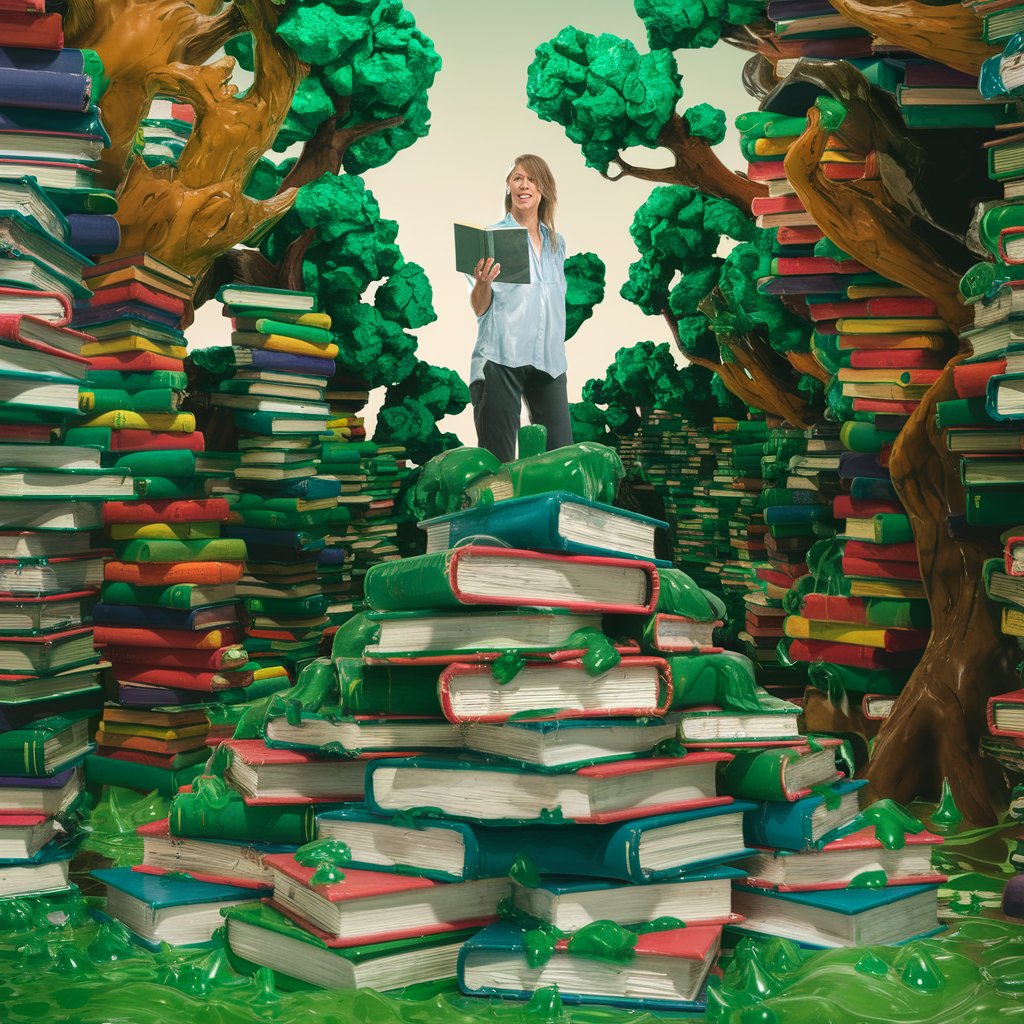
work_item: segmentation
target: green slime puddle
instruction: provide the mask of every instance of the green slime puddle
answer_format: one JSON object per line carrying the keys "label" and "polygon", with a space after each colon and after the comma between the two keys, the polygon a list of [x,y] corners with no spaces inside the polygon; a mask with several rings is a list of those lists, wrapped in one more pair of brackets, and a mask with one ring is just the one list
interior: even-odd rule
{"label": "green slime puddle", "polygon": [[[990,918],[962,917],[945,934],[897,948],[880,946],[810,952],[784,940],[741,940],[723,964],[723,976],[711,980],[707,1015],[659,1014],[600,1007],[563,1006],[554,989],[541,990],[528,1003],[464,997],[450,984],[419,987],[385,995],[368,990],[315,990],[275,977],[265,968],[252,975],[233,964],[223,948],[147,950],[131,942],[121,925],[97,923],[88,911],[103,904],[97,897],[69,896],[0,902],[0,1019],[5,1024],[178,1024],[485,1024],[651,1024],[658,1020],[706,1020],[712,1024],[988,1024],[1024,1020],[1024,926]],[[89,891],[88,861],[100,855],[130,864],[141,851],[133,827],[166,814],[166,800],[113,790],[94,811],[82,854],[73,865],[73,879]],[[329,862],[342,861],[341,851],[313,849]]]}

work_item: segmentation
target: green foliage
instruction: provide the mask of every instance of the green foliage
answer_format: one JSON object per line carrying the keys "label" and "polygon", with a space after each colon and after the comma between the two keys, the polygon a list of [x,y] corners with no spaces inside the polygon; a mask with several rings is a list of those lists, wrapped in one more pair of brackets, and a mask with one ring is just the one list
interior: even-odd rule
{"label": "green foliage", "polygon": [[605,291],[605,264],[596,254],[587,252],[573,255],[565,260],[564,267],[567,287],[566,296],[566,340],[573,337],[583,323],[592,315],[594,307],[603,300]]}
{"label": "green foliage", "polygon": [[724,140],[726,132],[726,116],[724,111],[707,103],[701,103],[687,109],[684,116],[689,126],[690,134],[695,137],[703,139],[711,145],[716,145]]}
{"label": "green foliage", "polygon": [[663,48],[641,55],[630,41],[609,34],[593,35],[568,25],[551,41],[537,47],[535,59],[528,69],[527,91],[529,105],[541,118],[564,126],[568,138],[581,147],[587,165],[604,173],[618,152],[633,146],[657,147],[659,134],[673,114],[682,94],[681,79],[673,55]]}
{"label": "green foliage", "polygon": [[765,16],[765,3],[761,0],[634,0],[635,11],[644,23],[651,48],[663,48],[672,49],[709,47],[715,45],[727,29],[752,23]]}
{"label": "green foliage", "polygon": [[606,443],[609,439],[607,413],[592,402],[582,401],[575,403],[570,403],[570,416],[573,439],[575,443],[586,441],[592,441]]}
{"label": "green foliage", "polygon": [[437,317],[432,305],[432,288],[423,268],[417,264],[402,261],[376,292],[374,303],[381,315],[405,328],[416,329],[435,321]]}
{"label": "green foliage", "polygon": [[344,157],[345,170],[355,174],[388,162],[395,154],[426,134],[430,118],[425,96],[442,64],[431,40],[416,28],[414,17],[398,0],[292,0],[278,25],[277,32],[311,69],[299,90],[274,147],[280,151],[295,142],[309,140],[322,122],[337,113],[339,129],[399,118],[403,123],[360,140],[351,146]]}

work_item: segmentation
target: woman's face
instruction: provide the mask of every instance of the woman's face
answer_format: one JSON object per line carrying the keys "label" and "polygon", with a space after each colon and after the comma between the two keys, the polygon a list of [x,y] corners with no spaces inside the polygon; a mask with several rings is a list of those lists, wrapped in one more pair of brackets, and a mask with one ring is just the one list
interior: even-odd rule
{"label": "woman's face", "polygon": [[508,180],[512,210],[521,213],[529,213],[538,210],[542,196],[539,186],[534,178],[530,176],[522,166],[517,164],[514,168]]}

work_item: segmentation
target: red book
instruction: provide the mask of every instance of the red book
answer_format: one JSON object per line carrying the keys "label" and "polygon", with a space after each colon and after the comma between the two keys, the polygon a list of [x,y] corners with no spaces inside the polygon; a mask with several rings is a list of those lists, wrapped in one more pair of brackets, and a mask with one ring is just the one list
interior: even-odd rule
{"label": "red book", "polygon": [[177,316],[184,316],[186,306],[182,300],[148,287],[137,282],[132,281],[100,289],[88,300],[88,307],[93,308],[129,302],[138,302]]}
{"label": "red book", "polygon": [[893,401],[857,398],[854,401],[854,410],[858,411],[882,413],[896,415],[911,415],[918,407],[920,400],[908,401]]}
{"label": "red book", "polygon": [[249,686],[253,680],[253,672],[217,672],[192,669],[154,668],[121,665],[112,661],[111,670],[114,677],[119,683],[134,683],[194,691],[213,692],[231,688],[239,688]]}
{"label": "red book", "polygon": [[987,703],[986,714],[989,730],[993,736],[1024,737],[1024,689],[1018,689],[990,697]]}
{"label": "red book", "polygon": [[910,542],[895,544],[876,544],[859,540],[850,540],[845,543],[844,553],[851,557],[871,559],[877,559],[881,561],[917,562],[917,551],[914,543]]}
{"label": "red book", "polygon": [[211,498],[129,502],[115,501],[106,502],[103,506],[103,520],[105,524],[120,523],[182,523],[205,522],[228,522],[231,508],[225,499]]}
{"label": "red book", "polygon": [[215,649],[191,650],[176,648],[155,649],[144,647],[110,645],[105,648],[104,654],[107,659],[125,666],[141,666],[145,668],[186,668],[210,671],[214,670],[244,668],[249,657],[241,658],[238,652],[245,653],[239,645],[227,645]]}
{"label": "red book", "polygon": [[[801,257],[789,257],[779,256],[774,262],[775,273],[779,275],[855,274],[869,272],[869,268],[854,260],[837,260],[826,257],[805,256]],[[812,313],[817,310],[817,304],[811,304]]]}
{"label": "red book", "polygon": [[45,0],[0,0],[0,12],[10,12],[16,14],[24,14],[41,15],[45,14]]}
{"label": "red book", "polygon": [[938,315],[933,300],[918,296],[905,297],[880,297],[858,300],[844,300],[812,304],[810,308],[813,320],[835,319],[842,317],[929,317]]}
{"label": "red book", "polygon": [[168,370],[174,372],[184,372],[184,362],[150,351],[137,351],[90,357],[89,362],[93,370],[112,370],[125,373],[146,372],[160,370]]}
{"label": "red book", "polygon": [[126,582],[140,586],[170,586],[178,583],[215,584],[237,582],[244,572],[245,562],[140,563],[116,561],[107,561],[104,566],[104,580]]}
{"label": "red book", "polygon": [[[0,312],[7,316],[28,316],[40,319],[52,325],[63,327],[70,322],[72,313],[70,304],[65,296],[57,292],[22,289],[11,287],[0,287]],[[0,178],[4,175],[0,166]]]}
{"label": "red book", "polygon": [[227,629],[216,629],[203,632],[166,629],[151,629],[128,627],[94,626],[94,641],[97,648],[109,645],[138,646],[149,646],[155,648],[181,648],[195,650],[211,650],[230,645],[240,644],[244,638],[241,630]]}
{"label": "red book", "polygon": [[756,161],[748,163],[747,175],[750,180],[761,182],[776,180],[786,180],[786,175],[784,165],[784,160],[776,160]]}
{"label": "red book", "polygon": [[867,164],[863,162],[843,163],[830,162],[822,165],[824,175],[827,179],[844,181],[853,180],[859,180],[867,176]]}
{"label": "red book", "polygon": [[897,502],[871,499],[855,499],[848,495],[840,495],[833,499],[833,513],[836,518],[844,519],[849,518],[867,518],[879,514],[903,514],[905,511],[902,505]]}
{"label": "red book", "polygon": [[872,647],[828,641],[795,639],[790,642],[789,656],[792,660],[800,662],[824,662],[851,667],[873,669],[884,669],[904,666],[916,660],[918,656],[916,652],[894,654]]}
{"label": "red book", "polygon": [[853,350],[850,354],[850,368],[896,368],[919,369],[942,369],[947,361],[942,354],[923,349],[879,349],[875,350]]}
{"label": "red book", "polygon": [[821,594],[807,594],[802,599],[800,613],[805,618],[817,621],[842,622],[857,625],[869,625],[867,618],[868,601],[863,598]]}
{"label": "red book", "polygon": [[0,47],[60,50],[64,45],[62,18],[58,13],[46,14],[26,13],[24,4],[20,13],[6,13],[0,21]]}
{"label": "red book", "polygon": [[798,196],[779,196],[775,197],[754,197],[751,204],[752,215],[759,216],[764,214],[793,212],[801,212],[806,209]]}
{"label": "red book", "polygon": [[170,770],[187,766],[176,762],[182,757],[182,753],[160,753],[148,751],[127,750],[117,747],[98,745],[96,753],[100,756],[116,760],[130,762]]}
{"label": "red book", "polygon": [[155,451],[172,449],[200,452],[205,451],[205,439],[203,434],[197,431],[188,434],[151,431],[139,429],[115,428],[110,430],[109,450],[115,452]]}
{"label": "red book", "polygon": [[986,395],[988,381],[993,375],[1006,373],[1006,357],[1000,359],[988,360],[982,362],[961,364],[954,367],[953,372],[953,382],[957,395],[962,398],[978,397]]}
{"label": "red book", "polygon": [[4,423],[3,428],[4,441],[15,443],[35,443],[46,444],[50,443],[53,427],[49,424],[32,424]]}
{"label": "red book", "polygon": [[797,577],[788,574],[777,569],[770,569],[763,567],[759,567],[756,571],[758,578],[764,582],[780,587],[784,589],[789,589],[795,582]]}
{"label": "red book", "polygon": [[823,232],[815,226],[780,226],[777,230],[777,240],[780,245],[804,245],[816,243],[824,237]]}
{"label": "red book", "polygon": [[68,362],[89,366],[89,361],[79,355],[82,345],[93,341],[91,337],[81,332],[53,324],[43,319],[22,314],[0,314],[0,338]]}
{"label": "red book", "polygon": [[890,561],[848,556],[844,554],[842,561],[842,568],[845,575],[861,577],[918,581],[922,579],[920,568],[917,561]]}

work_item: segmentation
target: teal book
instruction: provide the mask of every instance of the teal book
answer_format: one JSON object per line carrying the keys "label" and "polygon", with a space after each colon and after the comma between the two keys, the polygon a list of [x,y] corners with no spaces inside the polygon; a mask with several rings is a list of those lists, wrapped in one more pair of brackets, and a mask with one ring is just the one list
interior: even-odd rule
{"label": "teal book", "polygon": [[[423,521],[418,525],[427,535],[427,552],[440,551],[475,538],[487,542],[496,540],[509,547],[581,555],[597,555],[655,560],[656,539],[664,539],[667,523],[608,505],[586,500],[566,492],[551,492],[472,508]],[[670,565],[669,561],[661,560],[657,564]]]}
{"label": "teal book", "polygon": [[772,800],[755,802],[756,807],[745,815],[744,836],[749,846],[794,850],[818,849],[827,841],[830,833],[852,821],[859,812],[857,791],[867,784],[867,780],[842,780],[809,796],[790,802]]}

